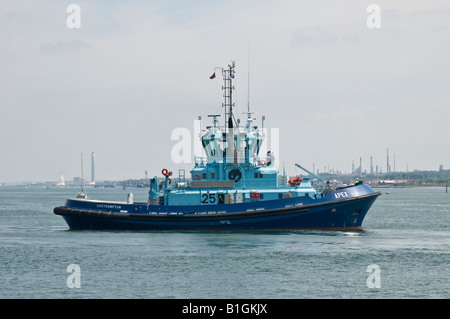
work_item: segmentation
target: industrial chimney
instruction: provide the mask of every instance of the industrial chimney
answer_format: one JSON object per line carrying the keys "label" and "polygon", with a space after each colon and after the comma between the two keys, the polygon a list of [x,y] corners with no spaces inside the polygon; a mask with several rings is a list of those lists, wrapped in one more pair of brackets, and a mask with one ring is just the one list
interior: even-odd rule
{"label": "industrial chimney", "polygon": [[92,152],[91,157],[91,182],[94,183],[95,183],[95,152]]}

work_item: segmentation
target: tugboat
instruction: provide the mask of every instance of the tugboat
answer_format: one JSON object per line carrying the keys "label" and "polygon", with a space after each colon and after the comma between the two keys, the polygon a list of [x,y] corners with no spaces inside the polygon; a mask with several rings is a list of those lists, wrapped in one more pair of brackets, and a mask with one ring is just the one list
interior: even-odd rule
{"label": "tugboat", "polygon": [[150,179],[149,197],[147,202],[134,202],[131,193],[126,201],[101,201],[84,198],[67,199],[65,205],[54,208],[54,213],[63,217],[71,230],[276,230],[317,229],[352,230],[360,229],[365,216],[371,206],[380,194],[362,182],[347,187],[339,187],[334,183],[326,181],[298,164],[294,165],[308,173],[308,177],[297,176],[287,181],[279,176],[279,171],[272,154],[260,154],[265,135],[263,129],[254,125],[251,111],[247,113],[247,122],[243,125],[233,117],[233,81],[235,77],[235,62],[234,61],[226,68],[220,68],[223,78],[224,101],[223,105],[225,118],[224,125],[220,127],[218,119],[222,115],[210,115],[214,124],[205,129],[201,141],[206,157],[196,157],[189,181],[185,177],[184,170],[179,171],[178,182],[172,183],[173,174],[166,168],[162,169],[163,181],[155,177]]}

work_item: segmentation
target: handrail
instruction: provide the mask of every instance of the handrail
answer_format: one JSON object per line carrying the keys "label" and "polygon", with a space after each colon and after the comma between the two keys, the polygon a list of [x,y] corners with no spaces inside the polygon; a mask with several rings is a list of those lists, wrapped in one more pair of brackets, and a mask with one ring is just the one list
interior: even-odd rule
{"label": "handrail", "polygon": [[300,165],[296,163],[295,162],[295,166],[296,166],[303,170],[309,174],[314,177],[325,187],[327,187],[327,185],[326,181],[321,178],[313,173],[306,169]]}

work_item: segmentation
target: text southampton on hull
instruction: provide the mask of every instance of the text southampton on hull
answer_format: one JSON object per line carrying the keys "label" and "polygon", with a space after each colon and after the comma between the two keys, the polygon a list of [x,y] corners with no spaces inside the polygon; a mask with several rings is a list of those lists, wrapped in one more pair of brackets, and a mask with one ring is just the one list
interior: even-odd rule
{"label": "text southampton on hull", "polygon": [[140,230],[167,230],[214,229],[219,230],[250,229],[360,229],[364,218],[369,209],[380,193],[363,183],[341,188],[332,187],[329,183],[297,164],[295,165],[308,173],[310,177],[295,176],[287,181],[280,178],[275,156],[269,153],[264,154],[263,148],[265,140],[264,123],[260,129],[253,122],[252,113],[248,108],[246,123],[241,125],[239,119],[235,119],[233,111],[234,106],[233,95],[235,74],[235,61],[226,68],[215,68],[211,79],[215,78],[216,70],[220,70],[224,81],[223,92],[224,126],[219,125],[220,115],[215,114],[207,116],[212,120],[212,126],[207,126],[200,137],[205,156],[194,158],[194,166],[190,173],[190,179],[186,179],[184,170],[180,170],[178,182],[171,180],[172,173],[167,168],[162,169],[163,178],[154,177],[150,179],[149,197],[147,202],[135,202],[130,198],[126,201],[102,201],[79,198],[67,199],[65,205],[54,208],[54,213],[63,217],[71,229]]}

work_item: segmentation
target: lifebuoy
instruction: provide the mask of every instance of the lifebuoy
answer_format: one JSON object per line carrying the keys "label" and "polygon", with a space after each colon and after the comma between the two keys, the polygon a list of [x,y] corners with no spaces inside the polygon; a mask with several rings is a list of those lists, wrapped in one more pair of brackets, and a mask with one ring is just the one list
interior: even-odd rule
{"label": "lifebuoy", "polygon": [[162,171],[162,174],[167,177],[168,175],[169,177],[169,173],[167,169],[165,167]]}
{"label": "lifebuoy", "polygon": [[285,198],[291,198],[291,194],[289,193],[285,193]]}
{"label": "lifebuoy", "polygon": [[201,176],[199,174],[195,174],[193,178],[195,180],[200,180]]}
{"label": "lifebuoy", "polygon": [[289,184],[292,185],[300,185],[300,184],[302,180],[302,178],[298,176],[298,177],[293,178],[288,181]]}
{"label": "lifebuoy", "polygon": [[242,174],[240,170],[238,169],[232,169],[228,174],[228,178],[231,180],[235,180],[233,181],[237,182],[242,178]]}

